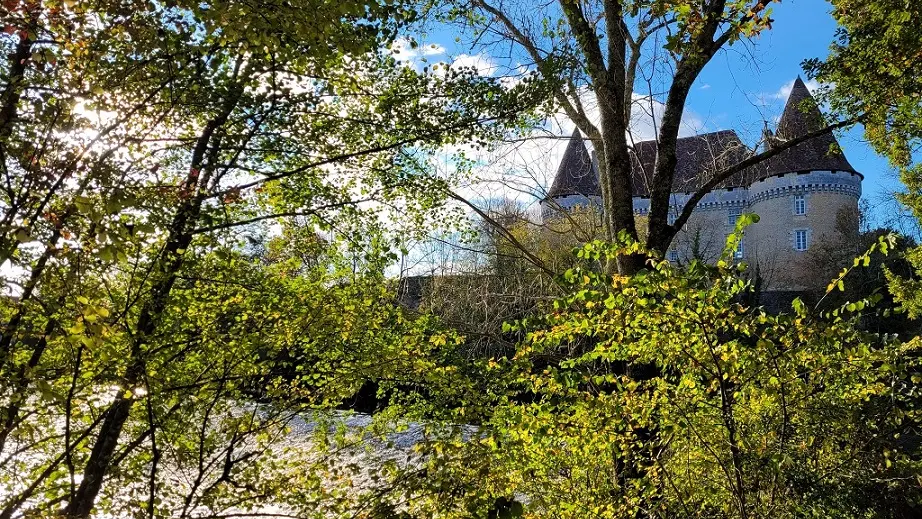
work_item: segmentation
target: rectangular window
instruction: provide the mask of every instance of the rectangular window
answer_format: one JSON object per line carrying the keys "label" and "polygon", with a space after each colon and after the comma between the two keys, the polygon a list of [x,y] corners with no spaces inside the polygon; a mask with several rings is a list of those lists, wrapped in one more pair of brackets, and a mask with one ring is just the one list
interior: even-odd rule
{"label": "rectangular window", "polygon": [[[742,236],[736,244],[735,250],[733,252],[733,258],[738,259],[742,259],[744,252],[744,239]],[[725,243],[728,243],[732,235],[733,234],[727,234],[725,237]]]}
{"label": "rectangular window", "polygon": [[681,208],[678,206],[670,206],[667,215],[667,223],[672,226],[678,218],[681,212]]}
{"label": "rectangular window", "polygon": [[808,247],[808,235],[807,230],[794,230],[794,240],[795,250],[802,251],[806,251]]}
{"label": "rectangular window", "polygon": [[739,207],[731,207],[728,211],[728,225],[735,226],[739,217],[742,213],[742,209]]}
{"label": "rectangular window", "polygon": [[795,195],[794,200],[794,215],[806,215],[806,203],[804,195]]}
{"label": "rectangular window", "polygon": [[675,250],[669,250],[667,253],[667,259],[671,262],[677,262],[678,260],[678,252]]}

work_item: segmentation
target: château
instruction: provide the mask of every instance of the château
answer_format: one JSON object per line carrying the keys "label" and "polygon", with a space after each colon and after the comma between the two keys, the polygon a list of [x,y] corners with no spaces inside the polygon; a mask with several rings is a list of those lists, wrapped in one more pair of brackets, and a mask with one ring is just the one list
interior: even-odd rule
{"label": "ch\u00e2teau", "polygon": [[[719,257],[738,217],[744,213],[757,213],[761,221],[748,227],[734,257],[754,265],[767,282],[766,288],[788,290],[804,288],[802,278],[793,272],[816,244],[833,239],[842,232],[843,221],[857,223],[857,219],[843,219],[843,214],[857,213],[863,177],[847,160],[832,133],[826,133],[785,150],[761,163],[737,173],[701,199],[691,217],[676,237],[667,253],[669,261],[680,263],[696,258],[710,262]],[[752,155],[753,151],[731,130],[723,130],[678,139],[677,163],[671,195],[670,220],[674,219],[691,195],[715,173]],[[601,193],[595,157],[577,130],[568,144],[551,186],[541,204],[543,218],[548,219],[577,207],[601,207]],[[815,100],[802,80],[797,77],[774,133],[766,129],[762,145],[769,147],[822,128],[823,120]],[[656,141],[643,141],[633,145],[631,152],[633,183],[633,210],[638,217],[646,216],[650,207],[650,185],[656,153]]]}

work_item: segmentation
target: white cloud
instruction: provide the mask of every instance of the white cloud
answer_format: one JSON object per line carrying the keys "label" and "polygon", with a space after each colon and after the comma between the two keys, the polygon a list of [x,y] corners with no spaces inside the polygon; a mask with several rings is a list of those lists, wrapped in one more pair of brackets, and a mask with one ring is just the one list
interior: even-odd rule
{"label": "white cloud", "polygon": [[421,47],[420,51],[422,55],[429,56],[445,54],[446,50],[443,46],[436,44],[429,44]]}
{"label": "white cloud", "polygon": [[398,61],[406,64],[417,70],[421,69],[423,63],[426,62],[428,57],[443,55],[446,51],[444,47],[438,44],[429,44],[423,43],[414,45],[410,39],[406,38],[397,38],[391,45],[387,51]]}
{"label": "white cloud", "polygon": [[[777,91],[770,96],[772,98],[776,100],[786,101],[793,89],[794,84],[796,80],[791,80],[786,83]],[[808,89],[813,93],[814,93],[821,88],[821,84],[814,79],[809,79],[804,82]]]}
{"label": "white cloud", "polygon": [[[756,93],[750,97],[751,101],[758,107],[763,108],[774,108],[786,102],[792,92],[794,83],[797,81],[793,79],[788,81],[775,91]],[[814,94],[828,86],[819,82],[814,79],[809,79],[804,82],[810,92]]]}
{"label": "white cloud", "polygon": [[417,49],[414,49],[411,44],[410,40],[403,38],[397,38],[391,45],[389,49],[390,53],[399,61],[407,61],[418,55]]}
{"label": "white cloud", "polygon": [[[628,142],[637,142],[655,139],[658,133],[659,125],[665,110],[665,105],[660,101],[648,95],[635,92],[632,96],[631,117],[628,132]],[[704,121],[693,111],[686,109],[681,123],[679,137],[695,135],[704,131]],[[600,112],[594,93],[586,89],[580,96],[580,100],[588,117],[593,123],[598,125],[600,118]],[[574,123],[570,121],[562,113],[554,120],[562,120],[558,127],[561,134],[569,135],[575,127]]]}
{"label": "white cloud", "polygon": [[707,90],[711,88],[711,85],[706,83],[699,87],[700,90]]}
{"label": "white cloud", "polygon": [[478,75],[485,76],[493,76],[498,68],[496,62],[489,57],[482,54],[472,55],[466,54],[462,54],[454,58],[451,65],[452,69],[469,68],[474,69]]}
{"label": "white cloud", "polygon": [[[665,111],[665,104],[647,95],[634,93],[632,97],[631,121],[629,129],[629,138],[636,142],[655,139],[658,133],[659,125]],[[691,136],[703,132],[705,125],[703,120],[693,111],[686,109],[683,114],[679,132],[680,137]]]}

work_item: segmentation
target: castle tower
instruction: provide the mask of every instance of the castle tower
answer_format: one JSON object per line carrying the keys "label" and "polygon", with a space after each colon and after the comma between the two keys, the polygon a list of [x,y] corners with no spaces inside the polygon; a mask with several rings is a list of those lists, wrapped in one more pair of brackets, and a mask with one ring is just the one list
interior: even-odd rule
{"label": "castle tower", "polygon": [[557,171],[553,182],[542,204],[542,215],[546,218],[551,218],[562,210],[571,210],[577,207],[601,207],[601,193],[599,183],[599,176],[594,158],[589,152],[578,129],[574,129]]}
{"label": "castle tower", "polygon": [[[841,237],[840,214],[857,212],[863,178],[846,159],[832,133],[826,133],[785,150],[768,160],[739,172],[721,183],[698,202],[690,219],[677,234],[667,254],[668,260],[682,263],[695,259],[711,262],[719,257],[739,215],[746,211],[760,215],[761,221],[748,228],[734,256],[757,266],[765,290],[800,290],[813,288],[806,262],[816,245]],[[717,173],[755,153],[730,129],[677,139],[676,147],[677,163],[672,185],[669,216],[671,220],[697,190]],[[597,168],[579,133],[574,131],[552,185],[541,205],[545,220],[577,206],[600,207],[601,192]],[[766,146],[771,147],[822,129],[824,122],[815,100],[801,79],[797,77],[775,132],[764,130]],[[650,189],[657,150],[657,141],[636,142],[630,151],[634,213],[640,220],[648,214],[650,206]]]}
{"label": "castle tower", "polygon": [[[828,133],[787,149],[758,167],[756,177],[749,187],[749,211],[760,215],[761,221],[747,229],[746,241],[749,245],[748,260],[758,265],[768,288],[791,289],[811,288],[803,284],[809,273],[797,272],[806,268],[802,261],[809,250],[825,240],[834,240],[838,233],[837,224],[843,211],[857,211],[863,176],[854,169],[845,157],[832,133]],[[773,138],[768,140],[769,147],[823,128],[824,122],[815,100],[799,76],[795,81]]]}

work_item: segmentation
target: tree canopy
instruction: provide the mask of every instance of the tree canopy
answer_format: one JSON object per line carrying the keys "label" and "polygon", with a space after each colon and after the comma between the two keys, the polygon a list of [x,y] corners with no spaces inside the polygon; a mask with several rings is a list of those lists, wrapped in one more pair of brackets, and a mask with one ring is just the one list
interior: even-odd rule
{"label": "tree canopy", "polygon": [[[865,326],[884,299],[882,283],[812,309],[800,299],[777,316],[752,303],[753,284],[729,255],[752,216],[742,216],[721,263],[674,266],[660,258],[682,221],[666,222],[678,127],[690,87],[718,50],[771,28],[769,4],[744,0],[510,3],[277,0],[262,1],[8,0],[0,3],[0,259],[5,284],[0,303],[0,519],[26,517],[795,517],[897,517],[919,510],[918,340]],[[448,278],[426,307],[406,305],[392,268],[409,237],[454,221],[446,200],[459,200],[457,178],[432,167],[448,147],[483,146],[516,136],[561,107],[599,152],[605,210],[601,227],[593,212],[541,229],[480,210],[492,234],[483,240],[497,260],[477,277]],[[865,56],[912,59],[911,8],[879,1],[854,20],[843,1],[836,6],[844,37],[816,72],[838,84],[831,106],[842,117],[821,132],[865,120],[872,140],[906,171],[907,204],[918,209],[912,154],[917,96],[912,78],[891,81],[897,69],[875,70]],[[530,61],[518,82],[505,82],[462,67],[415,70],[386,51],[396,39],[430,22],[461,24],[489,43],[511,43]],[[665,85],[650,217],[639,231],[632,209],[628,132],[635,85],[643,80]],[[827,289],[842,292],[851,275],[894,249],[895,237],[879,232]],[[890,291],[910,317],[918,314],[919,284],[910,273],[887,271]],[[784,148],[754,155],[713,177],[698,196],[727,176]],[[875,34],[895,16],[901,31],[879,49]],[[347,410],[366,397],[375,416],[354,420]],[[594,95],[602,116],[592,121],[582,99]],[[653,60],[667,63],[662,76],[644,76]],[[846,73],[853,62],[869,68],[850,83]],[[916,249],[906,257],[917,268],[922,254]],[[454,156],[459,173],[472,164]]]}

